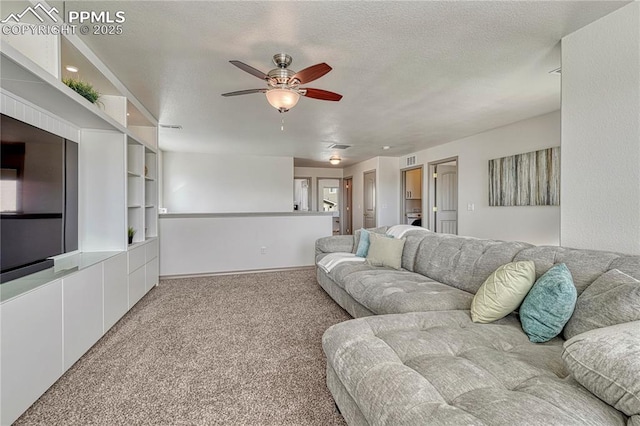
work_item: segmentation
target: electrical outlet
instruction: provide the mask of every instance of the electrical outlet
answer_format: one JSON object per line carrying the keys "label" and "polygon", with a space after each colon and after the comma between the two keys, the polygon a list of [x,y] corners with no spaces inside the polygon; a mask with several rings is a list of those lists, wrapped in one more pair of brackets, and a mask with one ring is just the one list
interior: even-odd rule
{"label": "electrical outlet", "polygon": [[475,205],[473,203],[469,203],[467,206],[467,210],[470,211],[474,211],[475,209]]}
{"label": "electrical outlet", "polygon": [[267,247],[264,246],[260,248],[260,252],[263,256],[264,255],[267,253]]}

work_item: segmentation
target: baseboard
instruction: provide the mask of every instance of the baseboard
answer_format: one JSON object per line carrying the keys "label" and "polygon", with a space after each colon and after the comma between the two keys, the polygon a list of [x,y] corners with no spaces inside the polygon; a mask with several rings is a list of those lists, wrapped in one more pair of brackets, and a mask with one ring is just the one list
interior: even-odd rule
{"label": "baseboard", "polygon": [[231,275],[256,274],[262,273],[273,272],[282,272],[300,270],[307,270],[314,269],[316,265],[310,265],[306,266],[289,267],[281,268],[262,269],[250,270],[226,271],[221,272],[217,272],[194,274],[166,275],[161,275],[159,279],[177,279],[188,278],[209,277]]}

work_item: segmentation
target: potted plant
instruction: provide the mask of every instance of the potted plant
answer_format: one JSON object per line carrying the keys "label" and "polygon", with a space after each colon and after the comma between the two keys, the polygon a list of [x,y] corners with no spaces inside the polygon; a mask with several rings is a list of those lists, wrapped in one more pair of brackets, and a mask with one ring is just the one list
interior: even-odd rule
{"label": "potted plant", "polygon": [[78,79],[70,78],[63,78],[62,82],[76,92],[89,101],[94,104],[101,104],[98,100],[101,96],[99,92],[95,90],[91,84]]}
{"label": "potted plant", "polygon": [[133,228],[132,227],[128,227],[128,244],[132,244],[133,242],[133,238],[137,231]]}

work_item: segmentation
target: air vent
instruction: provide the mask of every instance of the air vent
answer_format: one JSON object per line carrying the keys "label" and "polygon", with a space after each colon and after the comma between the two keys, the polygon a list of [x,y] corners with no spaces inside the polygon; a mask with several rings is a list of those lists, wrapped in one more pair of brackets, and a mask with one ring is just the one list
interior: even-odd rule
{"label": "air vent", "polygon": [[350,145],[340,144],[333,144],[329,146],[329,149],[334,149],[343,150],[347,149],[351,147]]}
{"label": "air vent", "polygon": [[159,124],[159,127],[167,129],[172,129],[181,130],[184,128],[180,125],[178,125],[172,124],[174,125],[166,124]]}
{"label": "air vent", "polygon": [[406,166],[412,166],[416,164],[416,157],[417,156],[413,155],[406,158]]}

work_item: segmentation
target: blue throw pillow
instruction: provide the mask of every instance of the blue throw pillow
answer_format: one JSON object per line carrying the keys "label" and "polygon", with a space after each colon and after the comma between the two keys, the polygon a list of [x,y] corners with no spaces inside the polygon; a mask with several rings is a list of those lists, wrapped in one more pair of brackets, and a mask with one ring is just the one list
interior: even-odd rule
{"label": "blue throw pillow", "polygon": [[522,327],[531,342],[539,343],[548,341],[559,334],[570,318],[574,310],[577,298],[577,292],[570,272],[564,263],[560,263],[550,269],[536,281],[521,305],[519,312]]}
{"label": "blue throw pillow", "polygon": [[370,232],[363,228],[361,230],[359,243],[356,252],[356,256],[365,258],[367,256],[370,244]]}

